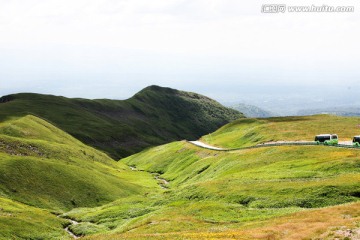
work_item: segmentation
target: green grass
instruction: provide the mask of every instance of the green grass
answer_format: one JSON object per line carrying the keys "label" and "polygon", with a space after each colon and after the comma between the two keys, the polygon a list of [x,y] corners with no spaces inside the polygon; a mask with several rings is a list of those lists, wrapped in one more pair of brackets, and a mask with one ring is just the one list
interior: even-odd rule
{"label": "green grass", "polygon": [[230,202],[242,204],[251,207],[263,208],[302,207],[322,207],[357,200],[360,192],[360,159],[360,151],[350,149],[339,149],[316,146],[307,146],[266,148],[232,152],[217,152],[203,149],[199,149],[184,142],[168,144],[168,152],[163,146],[151,149],[125,159],[124,162],[144,170],[164,173],[160,175],[171,182],[170,189],[175,188],[171,195],[175,198],[189,200],[226,200]]}
{"label": "green grass", "polygon": [[[266,240],[270,239],[289,240],[316,239],[347,239],[343,231],[339,233],[338,229],[347,230],[351,230],[356,235],[359,226],[360,214],[360,202],[340,205],[318,209],[314,209],[274,216],[270,216],[270,218],[257,221],[253,221],[234,228],[230,227],[230,224],[216,224],[208,222],[208,229],[198,228],[194,231],[194,222],[190,222],[192,216],[180,217],[179,213],[171,212],[175,216],[172,218],[162,218],[163,222],[150,221],[145,222],[136,229],[123,233],[114,233],[98,234],[91,236],[85,237],[85,239],[95,239],[99,240],[108,239],[201,239],[235,239],[250,240],[259,239]],[[151,232],[145,233],[147,226],[157,225],[157,227],[164,225],[166,227],[170,226],[168,219],[173,222],[174,228],[181,227],[181,230],[164,232],[159,231],[155,233]],[[195,206],[203,211],[204,207],[201,206]],[[207,208],[207,204],[205,202],[205,208]],[[136,232],[141,229],[142,232]],[[262,211],[267,214],[266,210]]]}
{"label": "green grass", "polygon": [[[101,226],[112,226],[106,231],[98,231],[94,238],[128,237],[135,236],[139,238],[156,237],[158,233],[160,239],[174,238],[168,233],[179,233],[176,238],[191,236],[200,237],[199,233],[223,232],[242,229],[256,229],[271,221],[299,212],[303,212],[308,209],[320,208],[358,201],[360,196],[360,151],[352,149],[342,149],[319,146],[292,146],[274,147],[227,152],[212,151],[197,147],[182,141],[159,146],[143,151],[120,161],[143,171],[154,172],[170,182],[168,190],[161,194],[157,194],[137,202],[131,199],[131,204],[116,202],[96,208],[76,209],[66,214],[81,221],[88,221]],[[307,131],[322,125],[320,131],[329,132],[339,132],[339,129],[346,129],[350,125],[355,126],[359,118],[341,118],[330,116],[299,117],[279,118],[261,120],[249,119],[240,120],[227,125],[212,135],[213,141],[224,142],[232,141],[239,146],[259,143],[256,136],[263,136],[266,141],[275,140],[306,140],[311,135]],[[127,212],[135,212],[139,209],[148,209],[139,215],[128,216]],[[332,121],[338,129],[333,128],[327,121]],[[346,130],[344,137],[351,134],[350,130]],[[290,131],[294,137],[289,136]],[[237,143],[234,139],[240,139]]]}
{"label": "green grass", "polygon": [[[107,231],[99,231],[93,238],[109,237],[114,236],[127,238],[128,234],[139,237],[143,234],[149,234],[155,236],[159,234],[179,233],[180,239],[190,233],[202,233],[221,232],[238,229],[257,228],[273,220],[298,212],[358,201],[360,196],[360,151],[352,149],[341,149],[319,146],[289,146],[274,148],[267,148],[228,152],[217,152],[196,147],[185,142],[176,142],[147,150],[122,160],[129,165],[135,166],[140,170],[161,173],[161,177],[170,181],[169,189],[161,194],[157,194],[145,199],[132,199],[129,205],[124,199],[97,208],[75,209],[66,214],[71,217],[81,221],[90,222],[102,227],[108,227]],[[138,214],[128,215],[129,212],[138,212],[140,208],[145,211]],[[171,235],[164,235],[163,239],[171,239]]]}
{"label": "green grass", "polygon": [[[150,193],[162,192],[156,181],[150,173],[135,171],[131,171],[129,167],[121,162],[117,163],[105,154],[84,144],[45,121],[33,116],[28,116],[17,118],[0,123],[0,230],[0,236],[6,239],[67,239],[68,235],[63,228],[69,222],[56,217],[48,212],[62,213],[78,207],[93,207],[100,206],[121,198],[143,197]],[[109,228],[88,223],[82,223],[77,226],[70,226],[75,233],[82,234],[83,232],[94,233]]]}
{"label": "green grass", "polygon": [[[211,238],[268,239],[297,239],[318,237],[336,225],[353,227],[359,219],[358,203],[360,196],[360,150],[336,148],[323,146],[291,146],[271,147],[224,152],[199,148],[185,141],[175,142],[150,148],[117,162],[113,161],[104,154],[85,145],[42,120],[31,116],[8,121],[0,125],[0,177],[1,195],[7,198],[61,213],[63,218],[72,218],[80,223],[69,228],[77,234],[86,235],[88,239],[207,239]],[[321,125],[320,131],[339,133],[352,124],[356,125],[360,118],[341,118],[331,116],[295,117],[259,120],[251,119],[241,120],[228,125],[211,135],[218,145],[239,139],[234,145],[255,144],[262,141],[241,137],[252,132],[269,140],[308,140],[296,138],[312,135],[306,131]],[[153,174],[169,181],[166,189],[161,189]],[[347,139],[352,129],[343,131],[343,138]],[[326,125],[329,120],[334,121],[334,126]],[[133,172],[127,166],[137,167]],[[8,222],[9,233],[13,229]],[[58,230],[48,231],[53,235]],[[289,132],[295,136],[290,138]]]}
{"label": "green grass", "polygon": [[8,120],[14,117],[22,117],[30,114],[45,119],[83,142],[108,153],[115,159],[125,157],[149,147],[181,139],[196,139],[202,135],[213,131],[224,124],[244,116],[233,109],[225,108],[217,102],[202,95],[154,86],[150,86],[144,89],[129,99],[123,101],[102,99],[93,100],[83,99],[72,99],[56,96],[26,93],[10,95],[0,98],[0,121]]}
{"label": "green grass", "polygon": [[68,224],[68,221],[57,217],[47,211],[25,205],[5,198],[0,197],[0,239],[63,239],[71,239],[67,233],[62,228]]}
{"label": "green grass", "polygon": [[163,207],[164,202],[161,196],[162,195],[149,193],[145,196],[138,196],[123,198],[117,200],[111,203],[95,208],[76,208],[64,214],[65,217],[75,219],[85,224],[85,225],[75,226],[73,227],[81,229],[86,236],[96,230],[96,232],[119,231],[119,229],[125,229],[129,226],[132,227],[134,223],[142,219],[147,216],[157,212]]}
{"label": "green grass", "polygon": [[316,116],[294,117],[279,117],[263,119],[240,119],[222,127],[215,132],[202,137],[201,140],[210,144],[228,148],[232,148],[248,146],[252,146],[261,143],[272,141],[299,141],[303,140],[308,141],[314,141],[315,136],[322,133],[335,133],[339,135],[339,141],[348,141],[352,140],[353,136],[358,135],[360,131],[358,126],[360,123],[360,119],[357,117],[343,117],[328,115],[314,115]]}
{"label": "green grass", "polygon": [[139,172],[132,172],[128,167],[121,163],[117,164],[105,154],[83,144],[69,135],[54,127],[44,121],[32,116],[27,116],[22,118],[5,122],[0,124],[0,177],[0,195],[34,206],[60,211],[71,209],[75,207],[98,206],[122,197],[145,194],[150,189],[158,187],[150,174]]}

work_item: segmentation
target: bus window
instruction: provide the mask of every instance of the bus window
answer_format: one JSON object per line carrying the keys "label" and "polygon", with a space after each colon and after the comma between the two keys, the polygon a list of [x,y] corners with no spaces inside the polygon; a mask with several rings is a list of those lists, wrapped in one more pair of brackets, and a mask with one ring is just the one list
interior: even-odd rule
{"label": "bus window", "polygon": [[355,136],[353,139],[353,145],[357,147],[360,147],[360,136]]}

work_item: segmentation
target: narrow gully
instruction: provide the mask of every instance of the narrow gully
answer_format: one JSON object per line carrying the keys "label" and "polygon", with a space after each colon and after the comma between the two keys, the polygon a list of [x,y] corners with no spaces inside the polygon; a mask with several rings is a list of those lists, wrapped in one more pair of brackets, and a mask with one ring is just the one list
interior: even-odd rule
{"label": "narrow gully", "polygon": [[79,239],[81,237],[79,236],[78,236],[69,229],[70,227],[70,226],[79,224],[80,223],[76,221],[71,219],[65,218],[62,217],[61,214],[60,214],[55,215],[59,218],[62,218],[67,220],[71,222],[71,224],[70,224],[66,227],[64,229],[71,237],[75,239]]}
{"label": "narrow gully", "polygon": [[65,231],[75,239],[81,238],[80,237],[74,234],[69,228],[70,226],[79,224],[79,222],[69,219],[68,220],[72,223],[65,228],[64,229]]}
{"label": "narrow gully", "polygon": [[[159,186],[163,189],[168,189],[168,187],[166,185],[170,184],[169,183],[166,179],[160,178],[158,173],[151,173],[154,177],[154,179],[158,181]],[[129,168],[133,171],[140,171],[134,166],[129,166]]]}

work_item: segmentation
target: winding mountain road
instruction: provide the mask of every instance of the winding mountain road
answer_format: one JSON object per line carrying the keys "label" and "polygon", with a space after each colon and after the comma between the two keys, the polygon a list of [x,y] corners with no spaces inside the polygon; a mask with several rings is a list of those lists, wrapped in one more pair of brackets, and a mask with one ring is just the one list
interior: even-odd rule
{"label": "winding mountain road", "polygon": [[347,148],[357,149],[360,150],[360,148],[352,145],[352,142],[348,141],[340,142],[336,145],[331,145],[317,144],[316,142],[312,141],[284,141],[268,142],[252,146],[247,147],[231,148],[221,148],[209,145],[200,141],[186,141],[189,143],[199,147],[211,150],[220,151],[229,151],[242,150],[256,148],[268,147],[277,146],[326,146],[330,147]]}
{"label": "winding mountain road", "polygon": [[208,149],[215,150],[224,151],[229,149],[215,147],[204,143],[200,141],[187,141],[190,143],[197,146]]}

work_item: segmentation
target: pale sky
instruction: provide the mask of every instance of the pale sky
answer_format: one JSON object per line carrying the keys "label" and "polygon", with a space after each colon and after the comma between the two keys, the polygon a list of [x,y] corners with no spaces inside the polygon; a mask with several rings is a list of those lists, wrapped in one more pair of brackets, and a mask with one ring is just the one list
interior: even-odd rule
{"label": "pale sky", "polygon": [[[154,84],[202,93],[221,101],[239,101],[243,96],[254,97],[270,94],[276,95],[291,94],[287,89],[292,89],[293,93],[306,94],[312,89],[321,92],[323,88],[330,91],[355,94],[360,94],[360,2],[343,0],[333,1],[306,0],[278,1],[203,0],[36,0],[0,0],[0,95],[21,92],[35,92],[75,97],[125,99],[146,86]],[[261,5],[273,3],[285,3],[289,5],[308,5],[355,6],[354,13],[261,13]]]}

